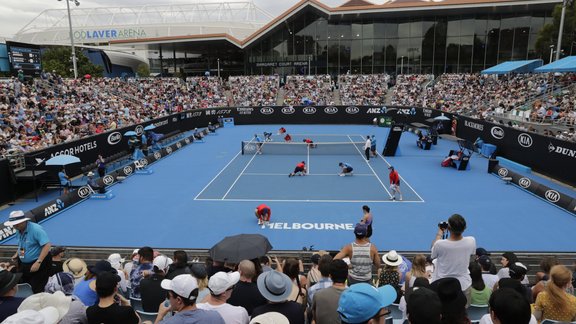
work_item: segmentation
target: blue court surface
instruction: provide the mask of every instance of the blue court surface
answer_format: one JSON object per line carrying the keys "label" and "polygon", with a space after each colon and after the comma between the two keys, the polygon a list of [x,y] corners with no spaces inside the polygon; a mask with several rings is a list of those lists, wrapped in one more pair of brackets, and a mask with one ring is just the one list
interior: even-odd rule
{"label": "blue court surface", "polygon": [[[479,246],[496,251],[575,251],[576,247],[573,236],[576,231],[576,217],[512,185],[507,185],[497,177],[487,173],[488,160],[474,153],[469,171],[457,171],[452,168],[441,168],[440,163],[450,149],[458,149],[457,142],[441,139],[429,152],[416,148],[416,135],[403,133],[397,157],[373,157],[368,164],[363,157],[362,144],[366,135],[376,135],[378,151],[382,150],[389,129],[369,126],[284,125],[292,136],[295,144],[284,144],[278,135],[262,146],[262,154],[256,154],[252,143],[246,143],[243,155],[241,141],[250,141],[256,133],[275,132],[281,125],[250,125],[219,129],[216,135],[209,135],[204,143],[193,143],[151,166],[154,172],[150,175],[134,175],[111,188],[116,196],[113,200],[87,200],[43,222],[53,244],[71,246],[137,247],[147,245],[157,248],[209,248],[225,236],[243,233],[260,233],[268,236],[275,250],[300,250],[311,245],[316,249],[337,250],[353,240],[353,226],[362,216],[362,204],[370,205],[374,216],[374,235],[371,241],[381,250],[428,251],[437,229],[437,224],[456,212],[462,214],[469,224],[465,234],[475,236]],[[402,201],[391,201],[388,176],[389,165],[394,166],[401,176]],[[261,203],[267,203],[272,209],[271,223],[265,229],[258,226],[253,210]],[[11,209],[31,209],[37,203],[28,200],[0,211],[0,220],[6,220]],[[307,161],[309,175],[288,178],[299,161]],[[355,168],[352,176],[338,177],[338,162],[347,162]],[[541,179],[548,185],[574,196],[574,190]],[[301,143],[303,138],[311,138],[319,146],[310,149]],[[53,198],[56,193],[50,193],[41,199]],[[12,238],[3,244],[15,244],[16,240]]]}

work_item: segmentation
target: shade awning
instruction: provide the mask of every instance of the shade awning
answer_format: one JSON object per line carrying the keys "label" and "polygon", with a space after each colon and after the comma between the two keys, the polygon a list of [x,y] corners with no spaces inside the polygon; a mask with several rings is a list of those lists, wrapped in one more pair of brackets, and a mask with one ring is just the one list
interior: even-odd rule
{"label": "shade awning", "polygon": [[546,65],[540,67],[534,70],[534,72],[541,73],[552,73],[557,72],[561,73],[572,72],[576,72],[576,56],[569,56]]}
{"label": "shade awning", "polygon": [[508,61],[497,65],[487,69],[481,71],[481,74],[497,74],[520,73],[529,73],[533,71],[537,68],[542,66],[544,62],[540,59],[535,60]]}

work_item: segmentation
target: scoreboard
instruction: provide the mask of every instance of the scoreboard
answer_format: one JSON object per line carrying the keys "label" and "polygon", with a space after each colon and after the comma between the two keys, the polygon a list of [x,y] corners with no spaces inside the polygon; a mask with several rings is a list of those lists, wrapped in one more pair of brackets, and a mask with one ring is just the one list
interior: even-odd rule
{"label": "scoreboard", "polygon": [[12,72],[16,73],[21,69],[25,75],[35,76],[39,76],[42,70],[41,57],[41,50],[39,46],[28,44],[12,42],[6,41],[8,55]]}

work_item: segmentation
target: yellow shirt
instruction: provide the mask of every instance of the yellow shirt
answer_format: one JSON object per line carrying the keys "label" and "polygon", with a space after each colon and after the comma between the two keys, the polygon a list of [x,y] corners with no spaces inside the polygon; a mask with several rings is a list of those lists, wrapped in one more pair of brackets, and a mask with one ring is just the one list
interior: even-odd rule
{"label": "yellow shirt", "polygon": [[544,291],[538,294],[535,304],[535,309],[542,311],[542,319],[548,319],[560,321],[573,321],[576,317],[576,297],[568,294],[566,294],[569,300],[569,306],[566,310],[561,310],[558,306],[554,304],[546,292]]}

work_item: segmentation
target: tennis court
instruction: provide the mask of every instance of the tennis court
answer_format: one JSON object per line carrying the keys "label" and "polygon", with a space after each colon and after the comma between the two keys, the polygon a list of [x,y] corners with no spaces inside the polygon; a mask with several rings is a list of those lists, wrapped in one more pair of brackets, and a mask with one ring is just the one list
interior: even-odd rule
{"label": "tennis court", "polygon": [[[240,148],[241,152],[234,157],[195,198],[195,200],[273,201],[278,202],[286,201],[301,202],[368,202],[373,203],[394,202],[389,188],[388,171],[390,164],[381,155],[371,158],[369,163],[365,160],[363,147],[364,136],[356,134],[293,134],[293,142],[284,142],[281,136],[272,136],[272,141],[259,144],[249,139],[243,141]],[[422,198],[417,194],[409,184],[403,181],[403,203],[414,202],[423,202]],[[298,176],[291,178],[287,176],[299,161],[305,161],[308,171],[306,176]],[[354,167],[353,176],[338,177],[340,162],[346,163]],[[307,138],[313,139],[314,145],[309,145],[302,141]]]}

